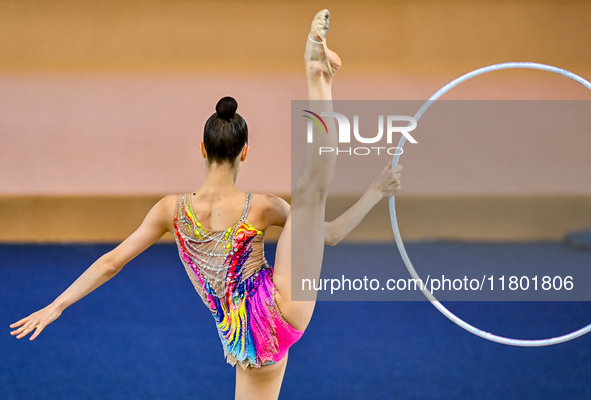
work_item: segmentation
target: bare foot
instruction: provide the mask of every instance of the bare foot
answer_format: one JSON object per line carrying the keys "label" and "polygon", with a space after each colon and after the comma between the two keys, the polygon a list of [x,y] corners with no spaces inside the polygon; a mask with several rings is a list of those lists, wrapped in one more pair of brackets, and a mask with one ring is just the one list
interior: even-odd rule
{"label": "bare foot", "polygon": [[308,76],[319,76],[332,77],[341,66],[341,62],[340,57],[326,46],[326,34],[329,28],[329,11],[325,9],[317,13],[312,23],[311,29],[309,34],[305,52],[306,71]]}

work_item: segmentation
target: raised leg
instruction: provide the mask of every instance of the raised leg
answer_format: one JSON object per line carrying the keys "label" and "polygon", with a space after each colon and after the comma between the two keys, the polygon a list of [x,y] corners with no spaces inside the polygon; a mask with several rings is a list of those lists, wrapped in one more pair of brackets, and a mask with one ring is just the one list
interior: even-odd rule
{"label": "raised leg", "polygon": [[[329,154],[317,155],[320,147],[337,147],[336,123],[327,117],[328,134],[317,134],[314,143],[306,148],[303,169],[292,194],[291,210],[283,231],[278,242],[273,278],[276,290],[276,302],[283,315],[292,326],[299,330],[305,330],[311,318],[315,304],[315,292],[312,301],[291,301],[292,268],[299,276],[319,279],[324,247],[324,222],[326,197],[336,163],[336,155]],[[324,10],[316,14],[305,50],[305,63],[310,103],[309,110],[318,113],[332,111],[332,103],[331,87],[333,74],[340,66],[340,60],[336,54],[328,49],[324,41],[328,23],[328,10]],[[282,360],[275,364],[258,368],[249,368],[244,372],[237,366],[236,379],[236,400],[269,400],[278,398],[287,361],[286,355]],[[306,234],[300,236],[292,249],[292,234],[300,234],[292,230],[292,222],[295,218],[298,226],[306,226]],[[291,258],[292,251],[299,256],[293,260]]]}
{"label": "raised leg", "polygon": [[[334,118],[327,117],[325,121],[328,129],[328,134],[321,133],[315,134],[313,143],[306,145],[303,169],[298,179],[292,196],[291,209],[286,225],[278,242],[274,276],[274,281],[277,293],[276,298],[277,304],[287,321],[298,330],[304,330],[310,321],[315,305],[316,293],[310,293],[310,301],[292,301],[291,294],[292,279],[300,277],[319,280],[324,250],[324,228],[326,199],[336,163],[336,154],[331,152],[319,155],[319,147],[337,147],[337,133]],[[340,57],[326,47],[325,36],[328,26],[329,10],[323,10],[316,15],[307,42],[305,54],[305,62],[309,99],[309,110],[317,114],[332,111],[332,94],[331,90],[333,74],[341,66]],[[292,258],[292,252],[298,256]]]}

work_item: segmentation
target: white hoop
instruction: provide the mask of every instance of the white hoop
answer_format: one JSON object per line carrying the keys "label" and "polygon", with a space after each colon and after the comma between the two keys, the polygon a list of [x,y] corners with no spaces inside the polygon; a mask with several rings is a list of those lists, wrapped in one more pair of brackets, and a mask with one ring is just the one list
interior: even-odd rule
{"label": "white hoop", "polygon": [[[501,337],[481,330],[467,323],[449,311],[427,290],[426,285],[421,285],[421,290],[428,300],[444,315],[459,326],[472,333],[485,339],[507,345],[530,347],[554,345],[574,339],[591,331],[591,324],[581,329],[562,336],[548,339],[532,340],[524,340]],[[577,75],[562,69],[544,64],[525,62],[510,62],[487,66],[465,74],[449,83],[436,92],[417,112],[414,117],[417,122],[427,109],[440,97],[450,89],[471,78],[489,72],[504,69],[522,68],[542,70],[561,74],[576,81],[591,90],[591,83]],[[400,233],[397,221],[394,195],[389,200],[392,229],[400,254],[412,278],[420,280],[406,252]],[[397,147],[402,148],[407,138],[402,135]],[[392,166],[396,165],[400,157],[400,153],[393,157]]]}

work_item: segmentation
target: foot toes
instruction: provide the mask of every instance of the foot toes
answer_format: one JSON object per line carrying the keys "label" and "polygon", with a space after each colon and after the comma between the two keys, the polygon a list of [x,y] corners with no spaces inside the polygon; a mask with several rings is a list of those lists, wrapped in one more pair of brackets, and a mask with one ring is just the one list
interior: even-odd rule
{"label": "foot toes", "polygon": [[328,10],[326,9],[317,13],[312,24],[312,31],[318,36],[319,36],[321,41],[323,41],[329,28],[329,18],[330,14]]}
{"label": "foot toes", "polygon": [[[312,42],[307,45],[306,50],[305,58],[308,65],[308,73],[315,75],[333,74],[341,67],[341,61],[338,55],[326,47],[325,40],[329,27],[330,12],[326,9],[317,13],[312,23],[312,28],[308,37]],[[319,44],[324,46],[317,46]]]}

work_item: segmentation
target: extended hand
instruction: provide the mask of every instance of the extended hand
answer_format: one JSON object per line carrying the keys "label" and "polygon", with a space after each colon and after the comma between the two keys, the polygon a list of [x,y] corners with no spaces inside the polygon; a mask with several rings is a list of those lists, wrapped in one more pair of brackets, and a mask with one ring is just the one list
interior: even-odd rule
{"label": "extended hand", "polygon": [[42,309],[17,322],[10,325],[11,328],[19,328],[11,332],[11,335],[18,335],[17,339],[23,338],[35,329],[36,330],[29,340],[34,340],[46,326],[55,320],[61,315],[61,311],[52,305],[50,305]]}
{"label": "extended hand", "polygon": [[402,166],[398,164],[391,169],[391,162],[388,162],[385,168],[381,172],[376,181],[372,184],[372,188],[381,194],[382,198],[388,198],[392,196],[396,193],[401,189],[401,174]]}

